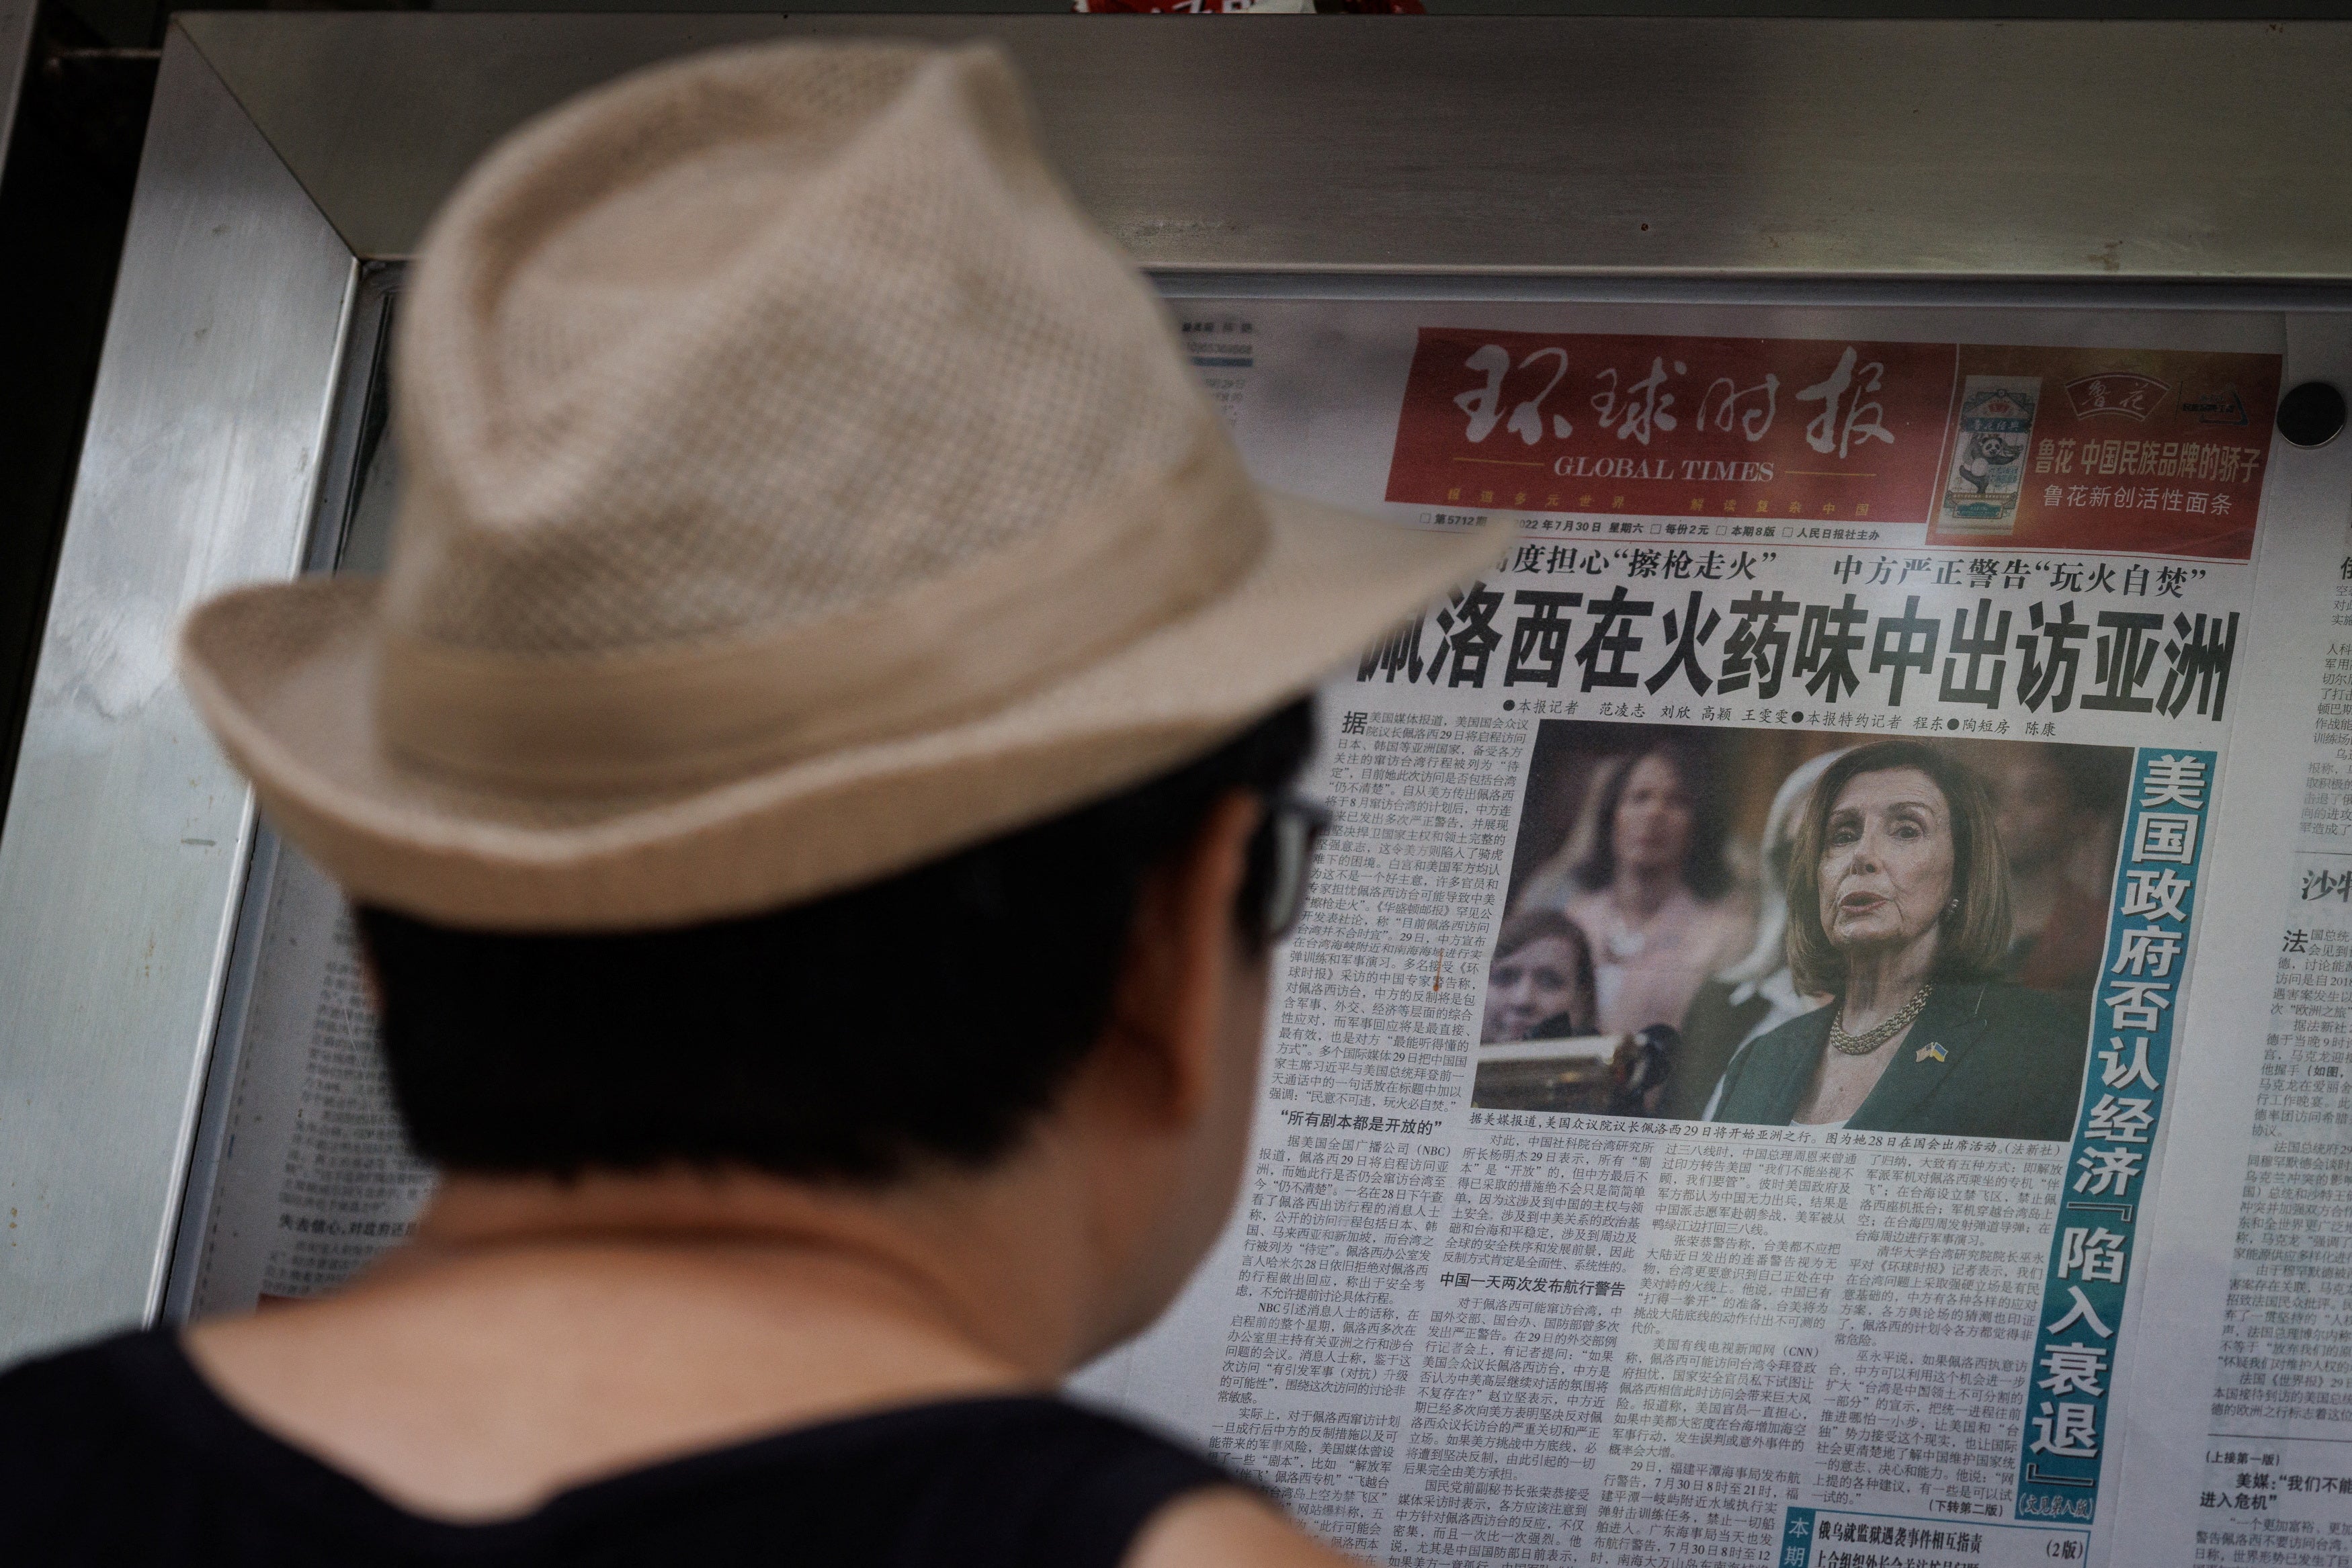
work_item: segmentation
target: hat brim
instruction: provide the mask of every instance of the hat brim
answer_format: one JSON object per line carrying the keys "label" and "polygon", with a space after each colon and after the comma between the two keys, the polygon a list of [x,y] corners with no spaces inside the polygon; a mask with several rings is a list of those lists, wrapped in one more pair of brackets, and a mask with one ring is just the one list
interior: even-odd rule
{"label": "hat brim", "polygon": [[716,785],[627,798],[520,799],[427,774],[385,751],[373,724],[375,580],[320,578],[238,591],[199,608],[183,634],[182,674],[194,702],[279,829],[359,900],[463,928],[583,932],[657,927],[756,913],[876,880],[1130,786],[1205,752],[1299,694],[1450,588],[1490,568],[1507,540],[1500,528],[1461,534],[1412,529],[1276,492],[1261,492],[1271,524],[1267,549],[1225,593],[1098,663],[964,722],[797,761]]}

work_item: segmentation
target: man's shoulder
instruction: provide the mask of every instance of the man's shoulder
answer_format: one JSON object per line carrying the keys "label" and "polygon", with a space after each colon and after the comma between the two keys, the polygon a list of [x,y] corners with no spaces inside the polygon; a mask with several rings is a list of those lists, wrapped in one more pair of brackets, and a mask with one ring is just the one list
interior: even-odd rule
{"label": "man's shoulder", "polygon": [[[138,1512],[135,1495],[163,1462],[154,1427],[143,1416],[125,1377],[125,1364],[148,1353],[157,1334],[123,1334],[34,1359],[0,1372],[0,1561],[68,1560],[56,1552],[81,1539],[95,1552]],[[23,1556],[20,1543],[43,1542],[49,1558]]]}
{"label": "man's shoulder", "polygon": [[1322,1542],[1265,1500],[1240,1488],[1218,1488],[1180,1498],[1160,1510],[1138,1533],[1121,1568],[1350,1568],[1357,1562]]}
{"label": "man's shoulder", "polygon": [[0,1452],[10,1448],[31,1427],[65,1418],[82,1423],[94,1417],[120,1419],[128,1413],[119,1364],[156,1334],[154,1330],[144,1333],[126,1333],[38,1355],[0,1371]]}

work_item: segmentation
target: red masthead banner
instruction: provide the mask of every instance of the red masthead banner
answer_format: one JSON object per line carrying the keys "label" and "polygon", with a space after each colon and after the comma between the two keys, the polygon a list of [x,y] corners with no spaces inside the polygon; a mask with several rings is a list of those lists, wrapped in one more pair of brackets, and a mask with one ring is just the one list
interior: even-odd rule
{"label": "red masthead banner", "polygon": [[1408,377],[1387,490],[1388,500],[1468,509],[1680,517],[1788,534],[1790,525],[1927,526],[1919,542],[1968,547],[2136,550],[2244,559],[2250,553],[2280,369],[2275,355],[1857,341],[1583,335],[1423,329]]}
{"label": "red masthead banner", "polygon": [[1938,453],[1953,393],[1954,350],[1949,345],[1488,332],[1423,329],[1409,376],[1387,494],[1390,501],[1543,511],[1920,522],[1937,486]]}

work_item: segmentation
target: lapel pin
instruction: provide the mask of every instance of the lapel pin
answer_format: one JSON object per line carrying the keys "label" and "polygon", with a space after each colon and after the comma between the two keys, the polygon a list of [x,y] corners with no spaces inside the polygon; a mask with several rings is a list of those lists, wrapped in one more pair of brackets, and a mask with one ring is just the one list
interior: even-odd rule
{"label": "lapel pin", "polygon": [[1948,1060],[1946,1049],[1938,1042],[1932,1041],[1918,1050],[1915,1056],[1915,1062],[1924,1062],[1931,1060],[1937,1062],[1944,1062]]}

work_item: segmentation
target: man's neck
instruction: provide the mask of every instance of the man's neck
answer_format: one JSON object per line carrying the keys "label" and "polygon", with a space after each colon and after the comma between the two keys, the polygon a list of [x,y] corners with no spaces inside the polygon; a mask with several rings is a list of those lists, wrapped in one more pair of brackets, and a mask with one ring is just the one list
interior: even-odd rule
{"label": "man's neck", "polygon": [[1084,1207],[1055,1196],[1083,1189],[1066,1180],[1032,1183],[1015,1172],[873,1189],[823,1187],[756,1176],[675,1173],[549,1181],[454,1176],[435,1198],[413,1239],[346,1290],[315,1301],[198,1325],[185,1338],[191,1359],[225,1398],[264,1426],[422,1513],[458,1519],[509,1517],[583,1479],[792,1427],[908,1403],[1049,1388],[1103,1336],[1083,1315],[1101,1291]]}
{"label": "man's neck", "polygon": [[1015,1207],[1042,1221],[1033,1196],[1008,1203],[987,1176],[919,1177],[893,1186],[817,1185],[751,1173],[675,1169],[646,1174],[593,1174],[570,1181],[457,1175],[446,1177],[419,1222],[412,1243],[387,1260],[384,1275],[470,1269],[507,1257],[597,1259],[604,1268],[635,1255],[660,1261],[684,1291],[763,1290],[776,1281],[811,1300],[837,1299],[955,1343],[1033,1381],[1051,1381],[1066,1369],[1087,1334],[1072,1303],[1086,1294],[1072,1271],[1087,1268],[1048,1224],[1007,1224],[1003,1210]]}

